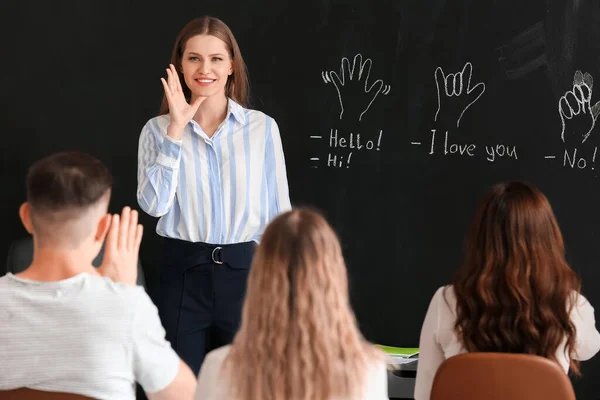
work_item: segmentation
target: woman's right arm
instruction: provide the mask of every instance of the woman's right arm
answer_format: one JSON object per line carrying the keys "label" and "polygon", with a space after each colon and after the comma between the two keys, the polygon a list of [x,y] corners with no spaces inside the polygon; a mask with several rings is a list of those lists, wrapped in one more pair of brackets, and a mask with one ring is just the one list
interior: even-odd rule
{"label": "woman's right arm", "polygon": [[199,97],[194,100],[191,105],[187,103],[175,68],[171,63],[167,71],[168,80],[161,79],[169,107],[170,123],[165,127],[160,127],[158,118],[150,120],[143,129],[139,139],[138,156],[138,178],[137,197],[138,203],[143,210],[151,216],[158,217],[165,215],[172,206],[176,192],[181,155],[182,137],[186,125],[194,116],[205,97]]}
{"label": "woman's right arm", "polygon": [[183,141],[174,139],[162,132],[159,119],[152,119],[143,128],[139,139],[138,156],[138,174],[137,201],[142,210],[152,216],[157,217],[165,215],[170,209],[173,203],[177,186]]}
{"label": "woman's right arm", "polygon": [[574,358],[581,361],[587,360],[593,357],[600,349],[600,334],[597,329],[595,322],[594,309],[587,299],[580,293],[577,297],[577,303],[571,313],[571,319],[576,329],[576,346]]}

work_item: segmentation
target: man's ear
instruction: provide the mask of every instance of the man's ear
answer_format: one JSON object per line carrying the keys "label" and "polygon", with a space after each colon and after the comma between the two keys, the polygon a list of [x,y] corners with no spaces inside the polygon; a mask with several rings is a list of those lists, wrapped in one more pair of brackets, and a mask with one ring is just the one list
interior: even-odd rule
{"label": "man's ear", "polygon": [[19,215],[22,223],[24,227],[29,234],[33,234],[33,228],[31,220],[31,211],[30,206],[28,202],[25,202],[20,206],[19,211]]}
{"label": "man's ear", "polygon": [[107,213],[99,220],[94,238],[96,242],[103,243],[111,224],[111,215]]}

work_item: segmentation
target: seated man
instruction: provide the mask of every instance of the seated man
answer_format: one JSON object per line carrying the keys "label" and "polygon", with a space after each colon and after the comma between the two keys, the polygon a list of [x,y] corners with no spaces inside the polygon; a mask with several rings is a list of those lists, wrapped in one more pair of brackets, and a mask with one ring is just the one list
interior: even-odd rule
{"label": "seated man", "polygon": [[[20,217],[27,231],[34,236],[34,257],[31,266],[21,273],[14,275],[10,273],[0,278],[0,391],[24,388],[44,391],[73,393],[100,399],[135,399],[135,381],[139,382],[150,399],[193,399],[196,381],[191,371],[178,357],[167,341],[156,308],[142,287],[135,286],[138,254],[143,228],[137,222],[137,212],[126,207],[121,216],[107,214],[111,190],[112,178],[106,167],[99,161],[84,153],[68,152],[51,155],[30,167],[26,182],[27,202],[20,207]],[[104,261],[99,270],[92,266],[92,261],[101,247],[107,234]]]}

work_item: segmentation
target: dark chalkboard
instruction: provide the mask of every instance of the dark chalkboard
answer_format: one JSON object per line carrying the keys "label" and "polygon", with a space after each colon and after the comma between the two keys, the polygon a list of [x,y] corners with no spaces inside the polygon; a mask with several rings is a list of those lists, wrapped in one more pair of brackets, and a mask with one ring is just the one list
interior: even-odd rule
{"label": "dark chalkboard", "polygon": [[[595,121],[600,108],[593,78],[600,84],[600,2],[589,0],[389,0],[208,2],[188,1],[64,1],[52,2],[3,0],[0,6],[0,39],[3,60],[0,66],[0,127],[2,131],[2,217],[5,227],[0,245],[4,254],[10,240],[24,235],[16,211],[24,196],[23,184],[27,165],[53,151],[76,148],[96,155],[109,165],[116,177],[112,209],[135,203],[137,139],[144,121],[157,114],[162,94],[161,81],[177,31],[193,17],[209,13],[228,22],[238,40],[249,69],[254,106],[276,118],[281,130],[293,203],[322,209],[341,237],[350,274],[352,301],[362,330],[370,341],[402,346],[416,346],[424,313],[436,288],[447,283],[461,262],[463,238],[478,199],[492,183],[520,178],[537,186],[549,197],[564,232],[570,263],[583,277],[584,294],[600,309],[600,286],[598,232],[600,224],[600,159],[596,159],[600,132]],[[146,232],[142,252],[150,293],[156,295],[156,268],[160,242],[154,233],[155,219],[143,217]],[[600,390],[600,361],[594,360],[583,365],[584,378],[575,382],[578,398],[593,399]]]}

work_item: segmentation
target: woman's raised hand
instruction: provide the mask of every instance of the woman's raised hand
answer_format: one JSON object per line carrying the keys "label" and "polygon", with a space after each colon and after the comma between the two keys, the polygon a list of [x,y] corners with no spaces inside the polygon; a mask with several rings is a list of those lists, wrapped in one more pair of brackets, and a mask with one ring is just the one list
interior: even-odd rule
{"label": "woman's raised hand", "polygon": [[192,120],[198,109],[205,97],[198,97],[190,105],[185,98],[177,72],[174,65],[170,64],[167,70],[167,80],[161,78],[168,104],[171,121],[168,131],[168,135],[179,140],[187,123]]}

